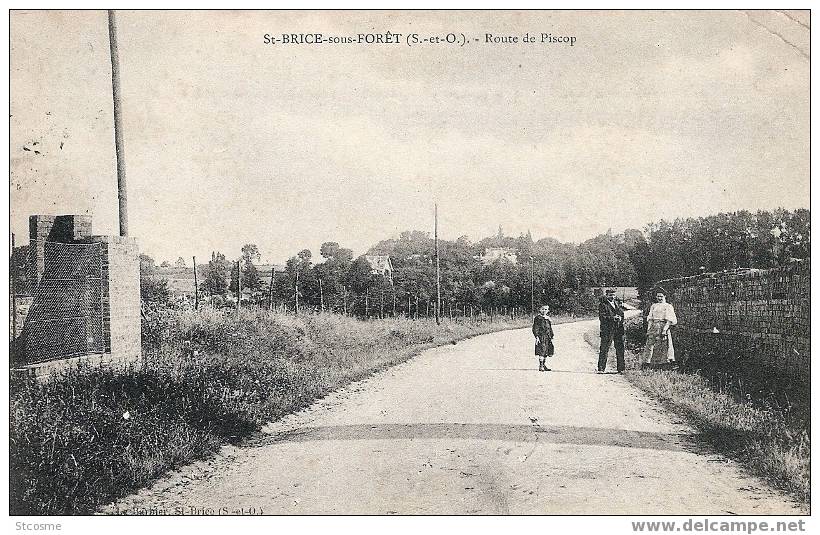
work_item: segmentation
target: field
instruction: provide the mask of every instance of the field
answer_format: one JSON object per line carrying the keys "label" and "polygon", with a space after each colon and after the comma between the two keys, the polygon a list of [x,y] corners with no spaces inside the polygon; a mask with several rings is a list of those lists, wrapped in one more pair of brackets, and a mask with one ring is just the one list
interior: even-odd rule
{"label": "field", "polygon": [[266,423],[306,406],[331,391],[412,357],[424,348],[450,343],[478,334],[528,325],[530,318],[473,322],[445,321],[440,327],[430,320],[393,319],[366,321],[331,314],[302,316],[243,310],[239,316],[210,309],[195,311],[165,311],[144,326],[144,361],[138,366],[118,370],[91,368],[70,370],[45,382],[15,378],[10,387],[10,507],[12,514],[86,514],[145,485],[171,468],[208,456],[226,442],[239,443]]}

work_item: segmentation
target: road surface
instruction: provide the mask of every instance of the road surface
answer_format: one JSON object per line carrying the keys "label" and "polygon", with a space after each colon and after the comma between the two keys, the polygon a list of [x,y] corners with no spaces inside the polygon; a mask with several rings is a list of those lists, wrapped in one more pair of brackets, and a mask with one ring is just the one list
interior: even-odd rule
{"label": "road surface", "polygon": [[597,356],[582,337],[593,325],[589,321],[556,325],[556,356],[548,361],[553,372],[538,373],[531,334],[525,329],[490,334],[427,351],[413,359],[320,400],[307,409],[267,426],[257,438],[240,447],[226,447],[216,458],[188,466],[110,508],[105,512],[219,513],[223,511],[274,514],[790,514],[802,512],[798,506],[699,441],[696,430],[649,399],[618,374],[595,374]]}

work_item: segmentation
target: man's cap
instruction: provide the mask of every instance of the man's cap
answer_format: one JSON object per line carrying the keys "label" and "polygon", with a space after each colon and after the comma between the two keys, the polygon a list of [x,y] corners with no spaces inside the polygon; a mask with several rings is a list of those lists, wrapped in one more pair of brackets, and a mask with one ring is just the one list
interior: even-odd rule
{"label": "man's cap", "polygon": [[615,291],[617,290],[609,288],[611,289],[606,289],[605,293],[608,295],[613,295],[617,292]]}

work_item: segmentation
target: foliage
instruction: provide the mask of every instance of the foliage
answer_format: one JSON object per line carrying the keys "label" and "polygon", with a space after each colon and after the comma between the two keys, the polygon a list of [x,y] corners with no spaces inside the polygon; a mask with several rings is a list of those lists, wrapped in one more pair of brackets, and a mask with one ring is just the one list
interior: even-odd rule
{"label": "foliage", "polygon": [[241,260],[242,264],[242,287],[252,291],[259,290],[262,284],[259,274],[254,262],[258,262],[260,258],[260,254],[255,244],[246,244],[241,248],[242,256]]}
{"label": "foliage", "polygon": [[170,291],[167,278],[159,274],[158,269],[153,258],[144,254],[140,254],[140,294],[142,301],[150,307],[167,306],[170,298]]}
{"label": "foliage", "polygon": [[226,293],[227,281],[231,267],[230,262],[226,259],[225,255],[219,252],[212,252],[211,259],[205,269],[205,279],[202,284],[202,290],[208,294],[213,295],[223,295]]}
{"label": "foliage", "polygon": [[660,280],[697,274],[701,268],[710,273],[742,267],[769,268],[784,264],[791,258],[808,258],[810,254],[810,211],[805,209],[790,211],[778,209],[772,212],[760,211],[753,214],[747,211],[718,214],[706,217],[679,219],[648,224],[643,235],[635,237],[629,256],[635,268],[640,289],[649,289],[652,283]]}

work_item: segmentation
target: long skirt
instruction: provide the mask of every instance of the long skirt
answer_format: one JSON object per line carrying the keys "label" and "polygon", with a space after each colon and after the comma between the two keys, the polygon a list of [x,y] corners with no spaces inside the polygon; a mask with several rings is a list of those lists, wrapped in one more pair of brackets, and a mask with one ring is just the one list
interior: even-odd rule
{"label": "long skirt", "polygon": [[541,358],[553,356],[554,352],[554,347],[552,339],[547,339],[541,343],[536,343],[535,348],[535,355]]}
{"label": "long skirt", "polygon": [[675,353],[670,330],[664,336],[663,331],[665,321],[659,320],[650,320],[648,325],[647,334],[647,338],[643,357],[644,363],[659,364],[675,361]]}

